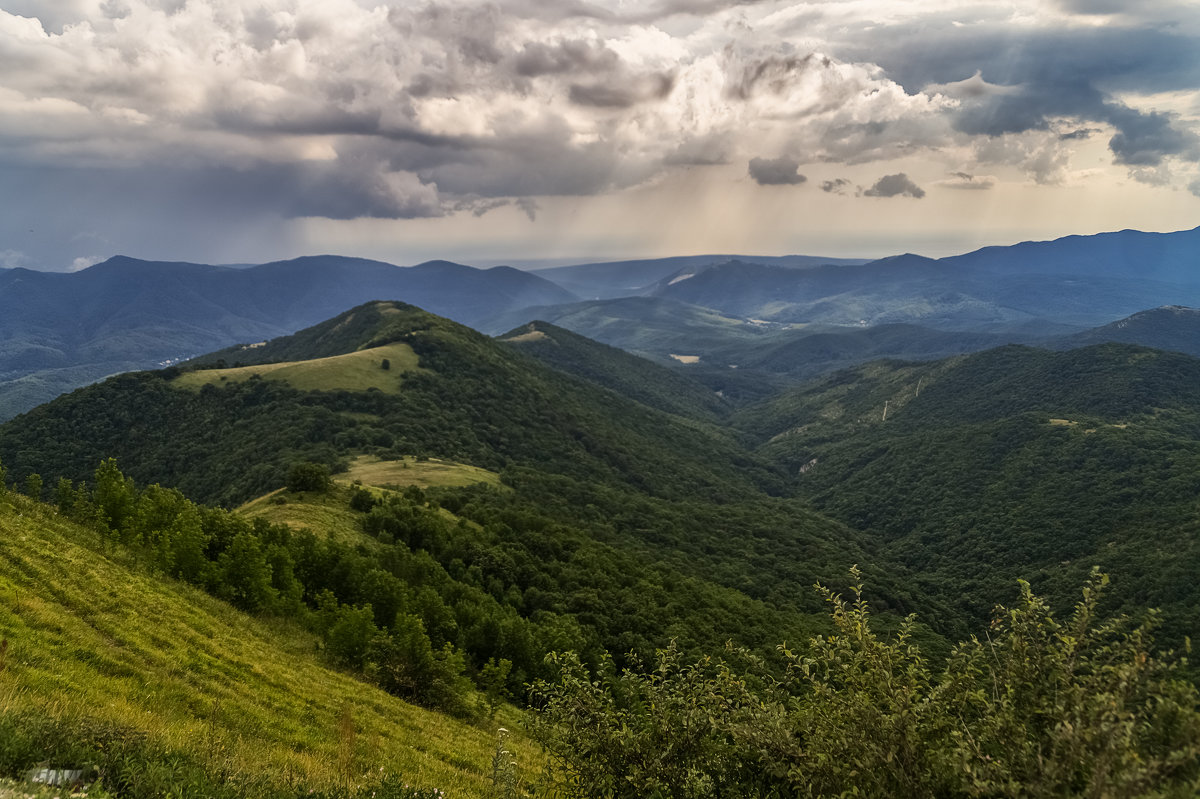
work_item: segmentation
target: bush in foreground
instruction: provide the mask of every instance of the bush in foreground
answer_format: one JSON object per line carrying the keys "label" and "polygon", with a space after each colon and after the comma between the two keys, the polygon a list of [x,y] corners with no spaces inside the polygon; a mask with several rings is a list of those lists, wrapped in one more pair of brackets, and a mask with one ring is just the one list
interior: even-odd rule
{"label": "bush in foreground", "polygon": [[1014,608],[997,608],[987,634],[958,645],[943,670],[935,672],[910,637],[912,618],[888,641],[871,630],[869,608],[857,584],[851,602],[822,588],[837,632],[813,639],[803,654],[781,647],[787,669],[781,678],[746,654],[685,664],[673,648],[660,652],[656,668],[593,679],[571,654],[557,657],[558,678],[533,686],[539,711],[532,730],[551,756],[551,778],[559,790],[576,797],[827,796],[927,797],[1095,797],[1194,796],[1200,788],[1200,712],[1196,688],[1179,676],[1180,661],[1151,654],[1155,613],[1140,624],[1095,618],[1106,576],[1094,573],[1070,619],[1060,623],[1024,582]]}

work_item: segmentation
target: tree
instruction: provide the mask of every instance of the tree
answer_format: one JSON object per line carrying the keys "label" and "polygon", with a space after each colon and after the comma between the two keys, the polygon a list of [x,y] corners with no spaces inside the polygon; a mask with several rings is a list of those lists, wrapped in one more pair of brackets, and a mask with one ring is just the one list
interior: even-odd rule
{"label": "tree", "polygon": [[40,474],[34,473],[30,473],[26,478],[26,495],[35,500],[41,501],[43,490],[43,480]]}
{"label": "tree", "polygon": [[506,659],[491,658],[479,670],[478,682],[483,691],[486,713],[488,718],[494,718],[501,703],[510,696],[507,687],[508,678],[512,668],[512,662]]}
{"label": "tree", "polygon": [[287,489],[294,492],[323,492],[330,488],[331,482],[328,468],[321,464],[306,461],[293,464],[289,470],[287,480]]}
{"label": "tree", "polygon": [[391,367],[390,360],[386,358],[384,358],[381,363],[381,368],[384,370],[390,370]]}
{"label": "tree", "polygon": [[238,532],[218,561],[218,571],[221,577],[221,593],[239,608],[250,611],[269,610],[274,604],[277,594],[272,584],[272,569],[261,544],[255,536],[247,532]]}
{"label": "tree", "polygon": [[133,515],[135,507],[136,489],[134,482],[123,475],[119,469],[115,459],[107,458],[94,472],[95,486],[93,493],[93,500],[98,519],[103,526],[115,533],[122,533]]}
{"label": "tree", "polygon": [[65,477],[60,477],[56,485],[54,493],[54,501],[60,513],[68,515],[72,512],[75,499],[75,492],[73,484],[71,480]]}

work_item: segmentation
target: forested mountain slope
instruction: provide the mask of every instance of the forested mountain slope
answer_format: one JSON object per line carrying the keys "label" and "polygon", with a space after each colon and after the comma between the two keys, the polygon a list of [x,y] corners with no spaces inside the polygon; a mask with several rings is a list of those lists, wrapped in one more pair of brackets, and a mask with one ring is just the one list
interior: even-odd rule
{"label": "forested mountain slope", "polygon": [[729,412],[731,406],[714,392],[684,374],[545,322],[533,321],[498,338],[503,342],[558,370],[583,378],[650,407],[670,413],[713,420]]}
{"label": "forested mountain slope", "polygon": [[1195,503],[1200,491],[1200,359],[1127,345],[1108,344],[1058,353],[1022,347],[1008,347],[930,364],[876,363],[839,373],[740,414],[735,422],[762,441],[760,451],[789,467],[799,491],[821,509],[880,541],[880,551],[907,564],[927,588],[980,618],[1005,586],[1022,575],[1060,602],[1094,563],[1113,573],[1113,598],[1129,609],[1164,606],[1172,641],[1197,630],[1200,595],[1191,576],[1200,565],[1200,536]]}

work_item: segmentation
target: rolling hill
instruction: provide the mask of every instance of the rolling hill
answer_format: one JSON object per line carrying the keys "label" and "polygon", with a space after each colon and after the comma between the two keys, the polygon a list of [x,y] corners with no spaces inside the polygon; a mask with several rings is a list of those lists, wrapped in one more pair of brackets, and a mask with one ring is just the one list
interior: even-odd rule
{"label": "rolling hill", "polygon": [[703,385],[676,371],[545,322],[535,321],[520,327],[497,339],[558,370],[580,377],[652,408],[677,415],[714,420],[728,412],[731,406]]}
{"label": "rolling hill", "polygon": [[317,256],[240,268],[181,263],[148,262],[120,256],[72,274],[46,273],[17,268],[0,273],[0,418],[7,418],[66,391],[116,372],[153,367],[232,344],[258,342],[304,328],[368,300],[393,298],[416,302],[468,324],[478,324],[484,317],[524,306],[572,301],[575,296],[529,273],[505,267],[482,270],[442,261],[402,268],[379,262],[333,256]]}
{"label": "rolling hill", "polygon": [[[43,273],[19,268],[0,271],[0,420],[76,387],[121,371],[159,366],[235,343],[253,343],[296,331],[371,299],[400,299],[496,335],[538,318],[638,354],[663,359],[688,343],[713,351],[706,334],[720,331],[748,344],[755,339],[747,325],[768,323],[856,327],[903,324],[998,337],[989,344],[1025,342],[1107,324],[1142,310],[1163,305],[1200,305],[1200,278],[1195,267],[1200,235],[1196,230],[1159,235],[1129,231],[989,248],[938,260],[908,254],[871,261],[800,256],[765,257],[695,256],[579,265],[527,272],[505,267],[482,270],[440,260],[405,268],[357,258],[318,256],[235,268],[183,263],[148,262],[119,256],[74,274]],[[730,398],[757,399],[766,395],[748,378],[699,369],[707,385]],[[868,347],[862,356],[934,357],[955,351],[898,340],[895,352]],[[604,306],[636,298],[654,301],[682,316],[678,321],[633,305]],[[785,371],[806,377],[818,370],[799,363]],[[726,331],[703,330],[724,320],[734,320]],[[625,327],[618,321],[637,318],[646,329]],[[572,306],[581,297],[599,298],[597,304]],[[819,369],[845,365],[837,358]]]}

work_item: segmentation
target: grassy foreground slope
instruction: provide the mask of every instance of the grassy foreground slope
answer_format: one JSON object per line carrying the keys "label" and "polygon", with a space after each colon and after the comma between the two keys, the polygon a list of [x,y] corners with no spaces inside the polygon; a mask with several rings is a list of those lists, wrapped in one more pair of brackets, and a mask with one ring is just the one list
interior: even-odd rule
{"label": "grassy foreground slope", "polygon": [[[13,730],[4,721],[38,719],[70,729],[120,729],[232,780],[250,782],[266,793],[298,792],[301,787],[336,793],[380,781],[381,773],[397,775],[409,784],[469,797],[489,793],[495,733],[408,704],[320,663],[314,638],[285,623],[272,624],[243,614],[195,589],[128,566],[120,552],[104,552],[97,534],[59,517],[52,508],[12,495],[0,500],[0,637],[9,643],[0,660],[0,739]],[[529,744],[516,742],[521,766],[530,770],[533,756]],[[12,740],[0,740],[0,753],[11,752]]]}

